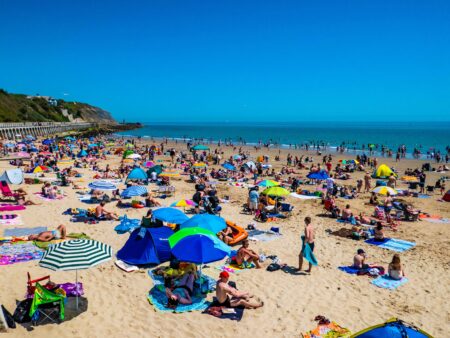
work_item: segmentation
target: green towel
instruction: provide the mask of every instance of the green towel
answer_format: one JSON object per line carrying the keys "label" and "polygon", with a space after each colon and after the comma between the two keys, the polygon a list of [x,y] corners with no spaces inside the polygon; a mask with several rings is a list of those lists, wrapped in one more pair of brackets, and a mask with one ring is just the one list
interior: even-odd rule
{"label": "green towel", "polygon": [[89,236],[84,233],[69,233],[69,234],[65,236],[69,238],[82,239],[92,239]]}

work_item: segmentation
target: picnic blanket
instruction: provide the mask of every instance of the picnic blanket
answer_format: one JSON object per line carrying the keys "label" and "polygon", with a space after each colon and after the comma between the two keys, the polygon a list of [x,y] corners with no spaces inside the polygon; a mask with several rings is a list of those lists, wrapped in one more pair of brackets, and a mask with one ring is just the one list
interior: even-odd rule
{"label": "picnic blanket", "polygon": [[295,198],[308,200],[306,199],[320,199],[321,197],[314,195],[305,195],[294,193],[292,193],[289,195]]}
{"label": "picnic blanket", "polygon": [[45,201],[54,201],[61,200],[65,197],[63,196],[58,196],[58,197],[53,199],[51,198],[46,197],[40,193],[36,193],[33,195],[35,195],[39,198]]}
{"label": "picnic blanket", "polygon": [[11,211],[24,210],[27,208],[23,205],[19,205],[5,204],[0,204],[0,211]]}
{"label": "picnic blanket", "polygon": [[388,276],[390,275],[382,275],[384,276],[380,276],[375,279],[371,281],[372,284],[378,287],[392,290],[397,288],[402,285],[406,284],[409,280],[405,277],[404,277],[400,280],[395,280]]}
{"label": "picnic blanket", "polygon": [[248,233],[248,239],[254,241],[268,242],[277,239],[281,236],[279,233],[276,233],[271,231],[255,230],[249,230]]}
{"label": "picnic blanket", "polygon": [[191,297],[193,303],[188,305],[178,304],[175,309],[166,307],[168,299],[165,293],[165,289],[164,285],[155,285],[150,291],[147,296],[149,303],[152,304],[155,309],[160,312],[166,312],[179,313],[195,311],[204,311],[209,305],[205,297],[197,297],[195,296]]}
{"label": "picnic blanket", "polygon": [[[202,274],[198,273],[199,277],[196,282],[195,281],[194,288],[197,284],[197,281],[202,280],[206,280],[208,284],[208,292],[214,291],[216,287],[216,280],[209,276],[202,273]],[[160,275],[156,275],[153,270],[148,270],[148,274],[149,276],[152,280],[154,285],[164,285],[164,277]]]}
{"label": "picnic blanket", "polygon": [[369,244],[373,245],[386,249],[398,252],[403,252],[414,247],[416,243],[406,241],[398,239],[390,238],[386,238],[385,240],[380,242],[376,241],[373,239],[366,240],[365,242]]}
{"label": "picnic blanket", "polygon": [[360,270],[350,266],[339,266],[338,269],[349,274],[357,274]]}
{"label": "picnic blanket", "polygon": [[47,227],[35,227],[33,228],[21,228],[5,229],[4,232],[4,236],[9,236],[18,237],[27,236],[35,234],[38,234],[42,232],[47,231]]}
{"label": "picnic blanket", "polygon": [[6,265],[29,261],[32,260],[41,259],[44,252],[37,247],[31,242],[27,243],[6,243],[0,246],[0,265]]}

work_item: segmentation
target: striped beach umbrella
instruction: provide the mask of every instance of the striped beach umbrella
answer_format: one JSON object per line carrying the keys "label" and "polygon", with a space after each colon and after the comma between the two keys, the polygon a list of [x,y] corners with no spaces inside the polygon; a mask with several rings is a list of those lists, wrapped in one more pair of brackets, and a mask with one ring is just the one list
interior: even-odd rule
{"label": "striped beach umbrella", "polygon": [[99,180],[92,182],[87,186],[91,189],[96,190],[107,190],[105,191],[111,190],[109,191],[117,190],[117,186],[114,184],[108,181],[102,180]]}
{"label": "striped beach umbrella", "polygon": [[[97,241],[84,239],[76,239],[50,245],[44,254],[39,264],[42,267],[57,271],[67,271],[76,270],[76,286],[78,282],[78,270],[87,269],[107,261],[112,257],[112,248],[108,245]],[[76,304],[78,309],[78,297],[77,295]]]}
{"label": "striped beach umbrella", "polygon": [[280,184],[279,182],[272,180],[263,180],[256,183],[256,185],[263,187],[270,187],[279,186]]}
{"label": "striped beach umbrella", "polygon": [[148,193],[147,188],[143,186],[130,186],[130,187],[126,189],[121,193],[121,197],[127,198],[135,196],[140,196],[145,194]]}
{"label": "striped beach umbrella", "polygon": [[175,202],[170,205],[172,207],[183,207],[183,208],[191,206],[196,206],[196,203],[191,200],[187,199],[182,199],[180,200]]}

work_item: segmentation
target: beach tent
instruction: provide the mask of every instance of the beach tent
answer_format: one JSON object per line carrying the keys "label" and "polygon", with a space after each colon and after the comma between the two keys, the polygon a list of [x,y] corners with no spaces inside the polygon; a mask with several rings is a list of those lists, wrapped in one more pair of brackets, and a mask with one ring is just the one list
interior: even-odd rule
{"label": "beach tent", "polygon": [[0,181],[5,181],[9,184],[15,184],[17,185],[22,183],[23,181],[23,174],[22,170],[18,169],[12,169],[10,170],[6,170],[0,177]]}
{"label": "beach tent", "polygon": [[192,146],[192,150],[199,151],[205,151],[211,149],[208,146],[200,144],[197,145],[193,147]]}
{"label": "beach tent", "polygon": [[159,227],[157,228],[139,228],[134,230],[125,244],[117,253],[117,258],[129,264],[135,265],[154,264],[159,264],[170,260],[171,252],[168,239],[174,232],[168,227]]}
{"label": "beach tent", "polygon": [[351,336],[353,338],[431,338],[432,336],[425,332],[415,327],[395,318],[394,318],[382,324],[376,325],[363,330]]}
{"label": "beach tent", "polygon": [[222,164],[222,167],[226,169],[226,170],[235,171],[237,170],[235,166],[227,162],[226,162]]}
{"label": "beach tent", "polygon": [[143,169],[139,168],[134,168],[129,174],[126,179],[126,181],[133,180],[142,180],[146,182],[148,181],[148,177],[146,172]]}
{"label": "beach tent", "polygon": [[387,165],[383,164],[382,164],[373,172],[372,177],[375,178],[387,178],[392,174],[394,174],[395,177],[397,177],[397,173],[396,175]]}
{"label": "beach tent", "polygon": [[77,155],[78,158],[85,157],[87,157],[88,154],[87,153],[85,150],[81,150]]}
{"label": "beach tent", "polygon": [[244,166],[251,170],[255,170],[257,169],[256,165],[253,161],[249,161],[245,163]]}
{"label": "beach tent", "polygon": [[324,170],[322,170],[318,172],[309,173],[307,176],[307,178],[319,180],[324,180],[328,178],[330,178],[329,177],[328,173]]}
{"label": "beach tent", "polygon": [[447,202],[450,202],[450,191],[449,189],[443,197],[443,200]]}
{"label": "beach tent", "polygon": [[152,167],[147,170],[147,175],[150,176],[152,172],[156,172],[158,175],[162,173],[163,171],[162,167],[160,166],[162,165],[156,165]]}

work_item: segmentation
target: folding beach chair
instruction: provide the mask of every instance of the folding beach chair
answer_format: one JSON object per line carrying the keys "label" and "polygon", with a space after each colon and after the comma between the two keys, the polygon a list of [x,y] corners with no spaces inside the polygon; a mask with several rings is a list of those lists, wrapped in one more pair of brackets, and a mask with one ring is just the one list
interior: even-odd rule
{"label": "folding beach chair", "polygon": [[281,203],[280,206],[280,212],[284,213],[285,215],[285,216],[289,217],[291,215],[292,211],[294,208],[295,207],[288,203]]}
{"label": "folding beach chair", "polygon": [[[48,290],[41,285],[37,282],[35,287],[33,299],[30,310],[29,314],[32,320],[32,324],[35,326],[39,324],[43,324],[45,322],[59,323],[64,320],[65,312],[64,307],[65,295]],[[62,289],[58,289],[58,291]]]}
{"label": "folding beach chair", "polygon": [[16,198],[18,197],[18,194],[13,193],[10,188],[7,182],[5,181],[0,181],[0,191],[3,197]]}

